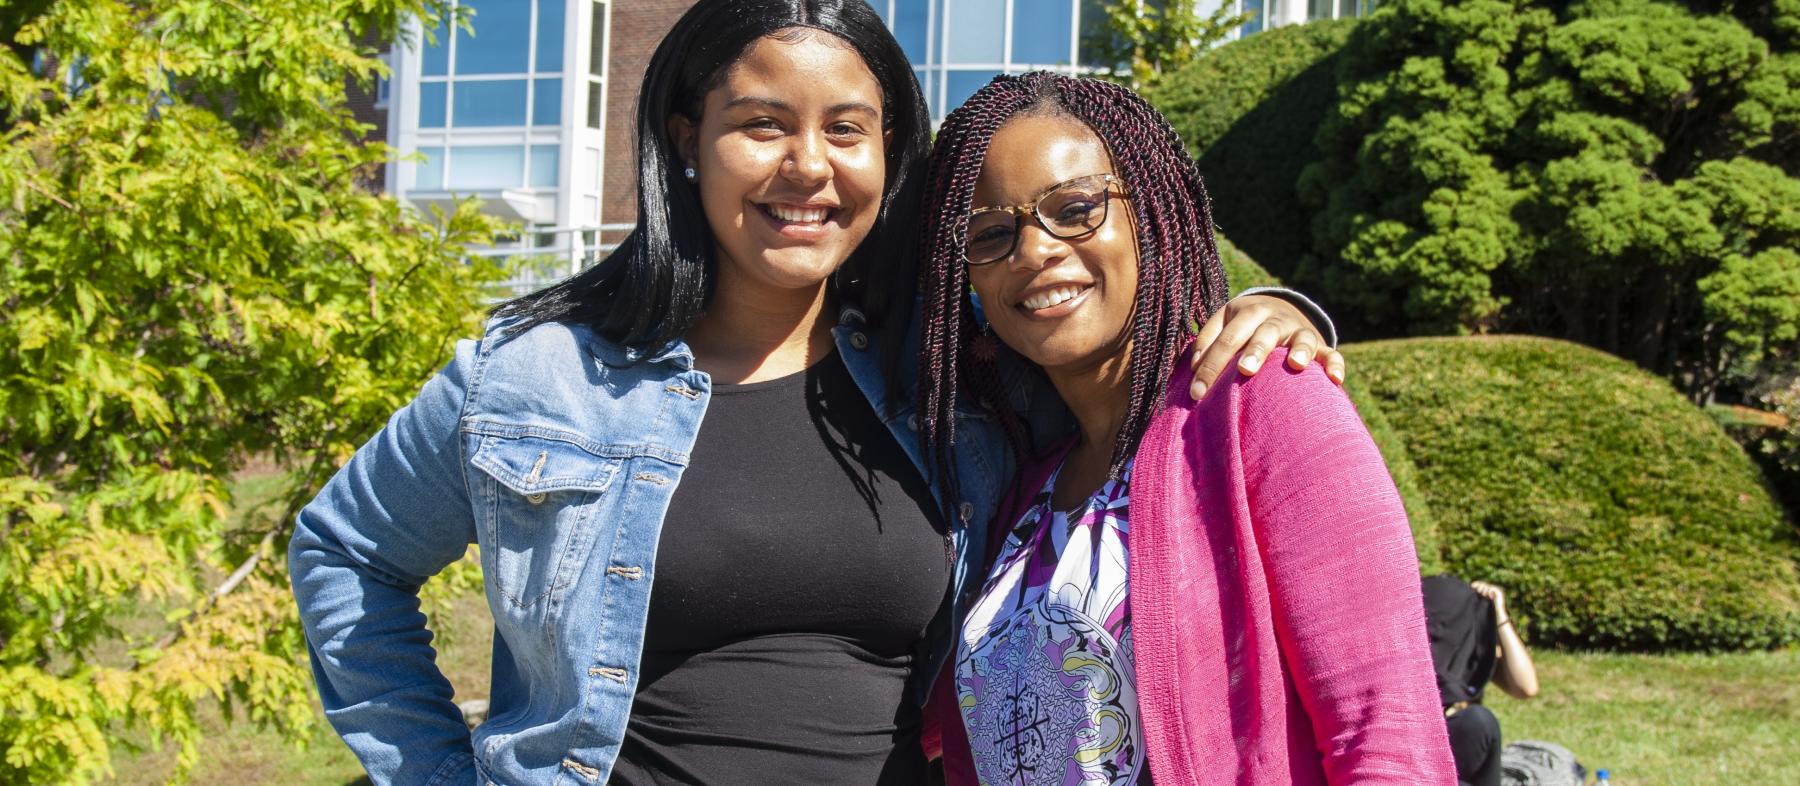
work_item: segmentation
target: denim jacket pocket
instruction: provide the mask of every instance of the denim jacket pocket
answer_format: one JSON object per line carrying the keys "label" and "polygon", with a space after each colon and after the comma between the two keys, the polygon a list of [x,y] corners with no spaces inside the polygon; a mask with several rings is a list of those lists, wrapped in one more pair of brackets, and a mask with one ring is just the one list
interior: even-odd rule
{"label": "denim jacket pocket", "polygon": [[622,461],[592,453],[572,441],[537,435],[499,436],[483,436],[469,463],[481,472],[476,479],[484,510],[481,523],[483,566],[487,582],[516,607],[525,609],[565,589],[578,578],[593,538],[593,519]]}

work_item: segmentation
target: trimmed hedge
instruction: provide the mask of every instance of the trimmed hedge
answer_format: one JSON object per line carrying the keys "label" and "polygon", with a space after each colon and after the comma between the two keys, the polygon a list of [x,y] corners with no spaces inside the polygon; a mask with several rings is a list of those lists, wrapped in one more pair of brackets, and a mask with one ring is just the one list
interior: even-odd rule
{"label": "trimmed hedge", "polygon": [[1213,201],[1213,215],[1219,227],[1278,276],[1290,277],[1311,245],[1310,212],[1300,203],[1296,186],[1302,169],[1321,155],[1313,146],[1313,135],[1336,104],[1336,57],[1356,23],[1352,20],[1327,20],[1281,27],[1219,47],[1160,80],[1144,94],[1168,119],[1197,157]]}
{"label": "trimmed hedge", "polygon": [[1380,451],[1401,496],[1413,537],[1422,575],[1432,575],[1447,570],[1442,555],[1442,537],[1437,520],[1427,496],[1421,487],[1419,472],[1411,458],[1405,439],[1394,427],[1366,382],[1362,381],[1356,368],[1348,368],[1344,387]]}
{"label": "trimmed hedge", "polygon": [[1772,647],[1800,641],[1800,539],[1770,495],[1757,467],[1714,421],[1679,395],[1669,383],[1617,358],[1572,343],[1528,337],[1493,336],[1382,341],[1346,347],[1352,374],[1403,439],[1440,531],[1445,567],[1464,578],[1490,580],[1505,586],[1534,642],[1637,650],[1698,650]]}
{"label": "trimmed hedge", "polygon": [[1235,296],[1244,290],[1252,287],[1269,286],[1280,286],[1282,282],[1221,234],[1216,237],[1219,255],[1227,277],[1228,287],[1231,296]]}

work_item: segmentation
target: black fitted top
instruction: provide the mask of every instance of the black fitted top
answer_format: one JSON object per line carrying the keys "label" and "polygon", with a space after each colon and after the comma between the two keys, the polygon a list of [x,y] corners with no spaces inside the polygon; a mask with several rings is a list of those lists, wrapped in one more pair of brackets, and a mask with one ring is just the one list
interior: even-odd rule
{"label": "black fitted top", "polygon": [[799,374],[763,383],[715,386],[695,447],[666,515],[656,556],[641,675],[624,742],[609,783],[619,786],[659,784],[919,784],[926,776],[918,743],[919,713],[908,687],[918,641],[945,601],[950,577],[944,525],[926,484],[835,354]]}

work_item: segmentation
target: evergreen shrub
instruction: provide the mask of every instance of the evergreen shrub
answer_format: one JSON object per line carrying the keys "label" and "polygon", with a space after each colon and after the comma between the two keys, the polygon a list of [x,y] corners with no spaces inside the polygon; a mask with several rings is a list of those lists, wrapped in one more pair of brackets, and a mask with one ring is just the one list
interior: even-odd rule
{"label": "evergreen shrub", "polygon": [[1278,275],[1290,275],[1310,246],[1308,210],[1301,205],[1296,185],[1302,168],[1319,156],[1312,137],[1336,103],[1336,53],[1343,47],[1355,23],[1351,20],[1327,20],[1303,25],[1281,27],[1219,47],[1158,81],[1144,96],[1165,115],[1199,161],[1213,204],[1213,214],[1220,228]]}
{"label": "evergreen shrub", "polygon": [[1800,640],[1800,542],[1751,459],[1709,416],[1685,400],[1669,383],[1613,356],[1559,340],[1506,336],[1393,340],[1348,346],[1351,375],[1402,438],[1441,535],[1444,567],[1460,576],[1503,585],[1533,643],[1650,651],[1740,649],[1781,646]]}

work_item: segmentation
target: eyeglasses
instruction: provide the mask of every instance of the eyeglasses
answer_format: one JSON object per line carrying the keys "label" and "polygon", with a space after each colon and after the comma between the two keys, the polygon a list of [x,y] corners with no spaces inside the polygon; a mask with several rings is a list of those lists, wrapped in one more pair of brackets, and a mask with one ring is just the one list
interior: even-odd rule
{"label": "eyeglasses", "polygon": [[990,264],[1008,258],[1015,250],[1027,216],[1051,235],[1065,240],[1082,238],[1093,233],[1104,224],[1111,196],[1126,198],[1121,179],[1109,174],[1099,174],[1076,178],[1053,185],[1027,205],[987,207],[971,212],[963,252],[967,264],[974,266]]}

